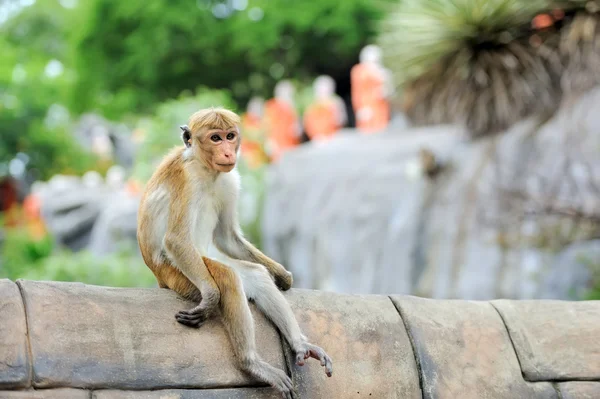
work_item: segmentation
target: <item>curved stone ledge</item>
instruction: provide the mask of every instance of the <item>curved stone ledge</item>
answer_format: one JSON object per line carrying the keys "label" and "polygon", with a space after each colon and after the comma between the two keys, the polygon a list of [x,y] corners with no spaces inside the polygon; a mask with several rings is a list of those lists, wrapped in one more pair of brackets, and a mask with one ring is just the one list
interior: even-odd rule
{"label": "curved stone ledge", "polygon": [[[251,305],[256,322],[258,347],[265,360],[289,373],[294,381],[296,398],[564,398],[595,398],[600,396],[600,332],[600,302],[524,301],[489,301],[437,300],[408,296],[351,295],[295,289],[285,293],[301,326],[312,342],[324,347],[334,360],[334,375],[329,379],[315,360],[300,368],[291,362],[291,353],[269,321]],[[197,330],[176,323],[174,313],[194,305],[165,289],[110,288],[74,283],[0,280],[0,398],[115,398],[120,399],[157,398],[231,398],[270,399],[279,397],[272,389],[248,377],[237,369],[224,329],[218,320],[210,320]]]}

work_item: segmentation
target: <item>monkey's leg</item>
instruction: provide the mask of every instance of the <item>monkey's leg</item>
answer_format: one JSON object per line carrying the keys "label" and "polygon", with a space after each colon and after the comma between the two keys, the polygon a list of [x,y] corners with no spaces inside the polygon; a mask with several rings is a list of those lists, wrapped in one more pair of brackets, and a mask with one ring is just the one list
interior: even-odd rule
{"label": "monkey's leg", "polygon": [[238,239],[233,242],[240,247],[242,253],[246,250],[250,255],[240,259],[260,264],[264,266],[272,277],[277,287],[278,287],[282,290],[286,291],[290,289],[293,283],[293,278],[292,273],[287,270],[280,264],[264,254],[241,236],[236,238]]}
{"label": "monkey's leg", "polygon": [[254,321],[243,288],[242,282],[238,274],[232,269],[215,260],[203,257],[204,262],[215,281],[221,293],[220,306],[223,322],[229,337],[235,355],[239,362],[242,369],[259,380],[269,384],[282,393],[284,398],[291,399],[292,382],[285,372],[270,365],[262,360],[256,351]]}
{"label": "monkey's leg", "polygon": [[191,309],[178,312],[175,316],[176,320],[182,324],[192,327],[198,327],[206,320],[216,314],[217,308],[213,308],[213,311],[207,311],[202,301],[201,292],[183,273],[173,266],[165,261],[157,267],[153,269],[154,274],[159,282],[159,287],[171,289],[176,292],[181,296],[189,300],[196,302],[201,304]]}
{"label": "monkey's leg", "polygon": [[231,258],[257,263],[263,265],[274,279],[275,283],[280,289],[285,291],[290,289],[293,283],[293,278],[292,273],[285,269],[285,267],[264,254],[247,240],[243,236],[239,231],[239,224],[235,213],[235,209],[230,205],[225,210],[221,216],[214,233],[213,241],[217,249],[224,254]]}
{"label": "monkey's leg", "polygon": [[304,365],[304,360],[311,357],[320,361],[321,366],[325,367],[326,374],[331,378],[332,372],[332,360],[323,349],[308,342],[307,338],[303,335],[290,306],[288,302],[281,292],[276,287],[265,268],[261,265],[231,259],[231,263],[240,274],[247,297],[253,300],[262,312],[276,325],[290,345],[296,356],[296,363],[300,366]]}

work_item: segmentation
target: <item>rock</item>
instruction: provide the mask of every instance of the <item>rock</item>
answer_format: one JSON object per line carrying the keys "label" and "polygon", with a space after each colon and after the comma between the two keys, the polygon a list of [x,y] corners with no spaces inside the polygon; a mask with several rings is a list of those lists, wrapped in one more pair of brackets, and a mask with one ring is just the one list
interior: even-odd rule
{"label": "rock", "polygon": [[0,390],[8,388],[12,389],[19,388],[24,388],[30,386],[30,370],[31,364],[28,355],[27,331],[25,315],[23,304],[19,290],[15,283],[6,279],[0,279],[0,382]]}
{"label": "rock", "polygon": [[[188,328],[176,322],[174,315],[180,310],[193,307],[192,303],[182,300],[171,290],[110,288],[73,283],[43,283],[31,281],[20,281],[25,300],[29,323],[32,356],[34,360],[34,387],[39,388],[73,386],[85,388],[153,389],[166,388],[210,388],[258,385],[240,371],[235,362],[225,332],[217,319],[209,320],[199,329]],[[285,365],[277,333],[261,314],[255,311],[257,345],[259,353],[271,364],[282,369]]]}
{"label": "rock", "polygon": [[134,164],[135,147],[130,137],[129,129],[124,124],[115,124],[108,121],[100,115],[88,113],[83,115],[74,127],[74,136],[83,147],[90,151],[95,151],[103,155],[114,159],[120,165],[130,170]]}
{"label": "rock", "polygon": [[[510,334],[525,377],[529,381],[563,380],[570,379],[600,379],[600,341],[596,330],[600,324],[600,309],[597,303],[590,301],[571,302],[563,301],[544,301],[544,306],[538,301],[519,301],[496,300],[492,302],[502,316]],[[575,343],[586,350],[574,352],[571,344]]]}
{"label": "rock", "polygon": [[92,228],[105,203],[108,192],[103,186],[84,186],[81,180],[77,179],[62,180],[54,185],[52,181],[40,192],[41,208],[41,214],[48,229],[59,243],[73,250],[80,250],[87,246]]}
{"label": "rock", "polygon": [[523,380],[520,370],[519,363],[504,325],[494,307],[485,302],[466,301],[434,300],[415,297],[404,297],[392,296],[392,300],[398,309],[405,323],[419,363],[422,377],[423,397],[427,399],[511,398],[548,399],[558,397],[551,383],[530,383]]}
{"label": "rock", "polygon": [[354,296],[304,290],[294,290],[293,295],[286,295],[303,330],[309,341],[323,348],[333,360],[333,376],[329,379],[317,361],[309,359],[304,366],[291,365],[296,387],[303,397],[326,398],[375,398],[420,399],[421,395],[416,365],[407,334],[401,319],[389,298],[382,296]]}
{"label": "rock", "polygon": [[319,146],[307,145],[287,155],[268,174],[263,223],[263,243],[265,252],[291,269],[295,275],[295,287],[317,289],[346,293],[407,293],[412,290],[415,277],[411,259],[417,235],[419,210],[428,189],[428,182],[411,177],[408,169],[416,152],[426,143],[434,143],[436,150],[447,152],[456,145],[456,138],[439,129],[435,132],[408,139],[391,135],[344,135]]}
{"label": "rock", "polygon": [[562,399],[596,399],[600,397],[600,382],[573,381],[574,382],[566,382],[557,384],[560,391],[562,395]]}
{"label": "rock", "polygon": [[[459,298],[472,300],[554,298],[566,299],[567,292],[581,292],[589,285],[589,277],[580,267],[574,268],[568,254],[558,255],[548,250],[564,241],[573,227],[573,221],[543,214],[546,207],[537,202],[550,199],[566,206],[598,213],[600,198],[589,183],[600,174],[599,137],[600,113],[590,111],[590,104],[600,104],[600,88],[596,88],[570,108],[566,107],[541,126],[534,119],[521,122],[502,134],[472,142],[464,139],[464,131],[456,127],[394,128],[380,134],[366,135],[345,133],[322,145],[306,144],[288,153],[269,169],[262,222],[264,251],[295,273],[295,287],[361,294],[411,294],[434,298]],[[430,178],[419,157],[421,149],[428,149],[443,168],[438,175]],[[579,241],[591,240],[594,234],[583,236],[581,227]]]}
{"label": "rock", "polygon": [[592,277],[592,271],[589,266],[596,260],[600,266],[600,240],[592,240],[590,241],[575,243],[560,251],[552,261],[550,266],[543,273],[540,290],[539,299],[560,299],[565,300],[582,299],[589,289],[589,284]]}
{"label": "rock", "polygon": [[90,239],[87,248],[90,252],[98,256],[102,256],[117,251],[120,245],[127,244],[132,244],[137,251],[139,248],[137,244],[137,215],[140,197],[129,195],[123,191],[117,191],[106,201],[106,205],[102,210],[95,223],[90,234]]}

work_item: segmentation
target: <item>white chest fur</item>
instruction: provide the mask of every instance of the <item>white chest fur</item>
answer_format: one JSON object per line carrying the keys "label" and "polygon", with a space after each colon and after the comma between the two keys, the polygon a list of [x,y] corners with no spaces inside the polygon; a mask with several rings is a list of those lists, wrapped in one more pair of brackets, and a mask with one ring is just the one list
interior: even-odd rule
{"label": "white chest fur", "polygon": [[214,231],[217,226],[221,213],[228,207],[235,206],[239,182],[239,174],[235,170],[226,174],[220,174],[214,182],[203,182],[193,187],[194,192],[188,210],[191,222],[190,231],[195,247],[202,255],[207,256],[209,248],[212,242]]}

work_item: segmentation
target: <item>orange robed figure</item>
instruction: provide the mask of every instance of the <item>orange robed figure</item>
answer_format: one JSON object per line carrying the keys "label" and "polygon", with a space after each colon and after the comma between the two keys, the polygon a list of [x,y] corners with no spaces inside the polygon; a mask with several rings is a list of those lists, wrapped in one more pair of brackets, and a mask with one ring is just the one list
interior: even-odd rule
{"label": "orange robed figure", "polygon": [[383,130],[389,122],[390,118],[390,105],[388,100],[388,96],[390,85],[388,72],[380,63],[381,56],[380,49],[376,46],[372,45],[368,45],[360,52],[360,63],[354,66],[351,70],[351,89],[352,103],[356,118],[356,127],[361,131],[367,133],[371,133]]}
{"label": "orange robed figure", "polygon": [[247,161],[250,168],[256,168],[268,162],[268,157],[264,150],[264,142],[262,121],[264,112],[264,100],[259,97],[253,97],[249,102],[247,106],[247,111],[241,115],[241,122],[244,138],[241,143],[241,156]]}
{"label": "orange robed figure", "polygon": [[265,104],[265,129],[267,133],[267,139],[268,149],[270,156],[273,161],[279,160],[284,152],[296,147],[300,142],[300,131],[298,118],[293,99],[294,89],[290,81],[280,81],[275,88],[275,97],[269,100]]}
{"label": "orange robed figure", "polygon": [[303,120],[305,130],[311,141],[323,141],[331,138],[345,125],[347,118],[345,107],[341,99],[335,96],[335,82],[330,76],[320,76],[315,80],[314,85],[315,100],[306,108]]}

